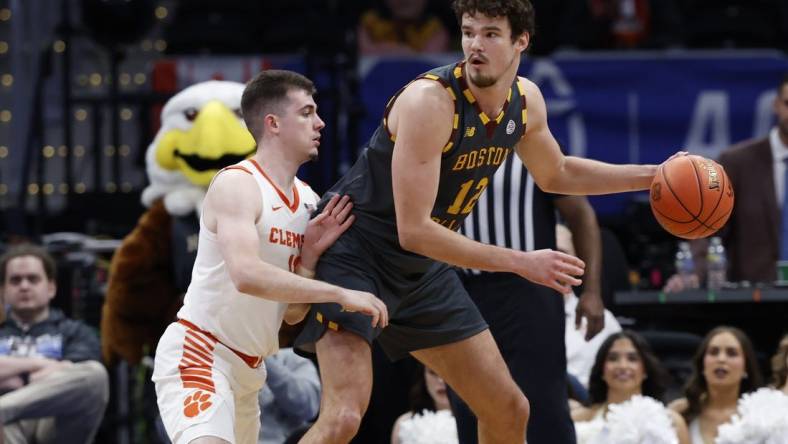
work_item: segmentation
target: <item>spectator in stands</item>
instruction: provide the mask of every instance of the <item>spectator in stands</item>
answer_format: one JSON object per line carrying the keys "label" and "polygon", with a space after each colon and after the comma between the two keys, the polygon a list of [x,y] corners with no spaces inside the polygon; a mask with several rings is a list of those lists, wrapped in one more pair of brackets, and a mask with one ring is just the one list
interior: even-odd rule
{"label": "spectator in stands", "polygon": [[415,442],[423,442],[423,435],[428,432],[434,442],[457,442],[457,436],[456,426],[450,410],[446,384],[437,373],[419,363],[417,377],[410,391],[410,411],[403,414],[396,421],[392,431],[391,444],[411,444]]}
{"label": "spectator in stands", "polygon": [[566,8],[561,32],[565,45],[586,49],[610,49],[663,48],[681,44],[680,21],[680,12],[674,0],[570,0]]}
{"label": "spectator in stands", "polygon": [[[609,435],[616,427],[608,427],[608,414],[613,406],[633,406],[635,403],[625,404],[630,401],[640,402],[642,398],[634,399],[638,395],[651,398],[645,402],[652,408],[657,405],[656,413],[663,416],[664,428],[656,433],[669,438],[678,438],[680,444],[689,444],[686,424],[680,415],[662,406],[660,400],[665,390],[667,375],[666,371],[662,368],[647,342],[638,334],[632,331],[625,330],[609,336],[600,346],[589,380],[590,405],[573,410],[572,417],[576,424],[578,442],[616,442],[617,436]],[[629,427],[635,428],[643,424],[629,424]],[[641,442],[656,442],[653,438]],[[584,427],[592,424],[582,424],[592,423],[599,426]],[[654,417],[654,423],[658,425],[658,418]]]}
{"label": "spectator in stands", "polygon": [[781,338],[778,348],[771,360],[772,374],[772,384],[777,389],[788,395],[788,333]]}
{"label": "spectator in stands", "polygon": [[[767,137],[740,143],[723,151],[718,160],[725,170],[737,195],[745,197],[737,200],[729,220],[720,233],[727,251],[728,265],[728,281],[773,282],[776,278],[776,262],[781,259],[788,259],[788,206],[784,205],[788,182],[785,178],[788,155],[788,72],[779,83],[773,109],[778,121]],[[702,239],[692,243],[698,282],[703,282],[705,275],[705,252],[709,241]],[[667,282],[664,291],[673,292],[684,290],[683,280],[674,274]]]}
{"label": "spectator in stands", "polygon": [[[586,336],[587,330],[587,323],[583,322],[578,330],[576,326],[576,322],[578,299],[574,293],[568,293],[564,295],[566,321],[565,326],[565,334],[567,369],[570,375],[576,378],[584,387],[588,389],[589,376],[598,351],[601,345],[606,338],[613,334],[621,331],[621,326],[609,310],[604,309],[604,325],[600,331],[589,340]],[[564,224],[556,224],[556,244],[558,250],[573,255],[577,255],[573,244],[571,231]]]}
{"label": "spectator in stands", "polygon": [[276,353],[265,359],[267,374],[266,383],[259,395],[262,425],[260,435],[259,444],[278,444],[282,443],[295,432],[306,430],[306,426],[317,416],[320,402],[320,381],[316,367],[310,360],[299,356],[294,353],[292,348],[282,348]]}
{"label": "spectator in stands", "polygon": [[450,35],[442,21],[428,10],[428,0],[379,0],[377,6],[370,9],[362,14],[358,30],[358,37],[360,53],[365,54],[403,54],[437,52],[444,52],[449,50]]}
{"label": "spectator in stands", "polygon": [[20,245],[12,248],[0,258],[0,281],[2,285],[2,295],[9,308],[8,316],[0,325],[0,394],[0,422],[4,424],[3,432],[6,442],[15,444],[33,442],[91,443],[102,420],[109,394],[107,371],[100,362],[100,348],[98,338],[91,328],[79,321],[69,319],[60,311],[49,306],[56,292],[56,268],[54,260],[43,248],[31,245]]}
{"label": "spectator in stands", "polygon": [[728,422],[736,411],[739,398],[744,394],[754,391],[762,385],[762,378],[751,341],[743,331],[735,327],[721,326],[710,331],[705,337],[693,359],[693,372],[684,389],[685,397],[671,403],[670,408],[681,414],[689,425],[689,432],[693,444],[712,444],[717,436],[719,426]]}

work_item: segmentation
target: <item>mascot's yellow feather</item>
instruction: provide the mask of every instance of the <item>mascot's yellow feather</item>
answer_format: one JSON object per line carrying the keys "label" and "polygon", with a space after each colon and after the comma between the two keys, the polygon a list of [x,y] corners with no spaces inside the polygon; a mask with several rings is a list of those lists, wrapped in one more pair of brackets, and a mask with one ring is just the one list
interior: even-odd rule
{"label": "mascot's yellow feather", "polygon": [[188,284],[195,254],[200,208],[210,181],[219,169],[242,160],[255,152],[255,142],[240,116],[240,103],[244,87],[242,83],[223,81],[208,81],[191,86],[172,97],[163,108],[160,129],[146,153],[146,164],[150,185],[142,192],[142,202],[148,209],[114,255],[111,264],[108,288],[101,321],[103,357],[109,365],[120,358],[134,364],[140,361],[146,348],[152,352],[159,338],[182,304],[182,296]]}

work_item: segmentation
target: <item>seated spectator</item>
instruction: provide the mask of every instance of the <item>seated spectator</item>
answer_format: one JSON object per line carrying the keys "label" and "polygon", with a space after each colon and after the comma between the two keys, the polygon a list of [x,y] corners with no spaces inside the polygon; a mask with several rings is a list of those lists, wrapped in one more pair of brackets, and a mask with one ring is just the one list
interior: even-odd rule
{"label": "seated spectator", "polygon": [[784,335],[779,343],[778,348],[775,354],[771,359],[772,375],[772,383],[773,387],[788,395],[788,334]]}
{"label": "seated spectator", "polygon": [[30,245],[21,245],[12,248],[0,258],[0,280],[2,284],[2,295],[9,308],[8,316],[0,325],[0,421],[6,443],[91,443],[102,420],[109,394],[107,371],[100,362],[100,349],[98,337],[87,325],[67,318],[62,312],[49,306],[56,292],[56,273],[54,259],[42,248]]}
{"label": "seated spectator", "polygon": [[391,439],[391,444],[413,444],[423,442],[426,435],[430,438],[427,442],[442,443],[458,443],[456,424],[451,413],[445,382],[433,370],[421,365],[416,380],[410,391],[410,398],[411,410],[400,416],[393,427]]}
{"label": "seated spectator", "polygon": [[428,0],[381,0],[380,4],[362,14],[358,30],[359,49],[361,54],[404,54],[438,52],[448,51],[450,39],[449,33],[439,18],[427,11]]}
{"label": "seated spectator", "polygon": [[279,444],[285,442],[293,433],[304,432],[309,424],[317,415],[320,403],[320,381],[316,367],[310,360],[299,356],[294,353],[292,348],[282,348],[276,353],[266,358],[265,363],[267,374],[266,382],[259,394],[262,424],[258,444]]}
{"label": "seated spectator", "polygon": [[[681,416],[665,408],[659,400],[664,393],[667,374],[662,368],[645,340],[635,332],[625,330],[608,337],[601,346],[592,369],[589,382],[590,406],[572,410],[572,417],[576,425],[578,443],[617,443],[619,439],[632,440],[626,442],[671,443],[677,439],[680,444],[689,444],[686,424]],[[633,421],[639,418],[644,421]]]}
{"label": "seated spectator", "polygon": [[743,395],[753,391],[761,386],[762,378],[751,341],[743,331],[734,327],[721,326],[710,331],[705,337],[693,359],[693,372],[684,389],[685,397],[671,403],[670,408],[682,415],[688,424],[690,436],[693,444],[713,444],[718,434],[718,427],[729,422],[736,411],[739,398]]}
{"label": "seated spectator", "polygon": [[[598,350],[605,339],[612,334],[621,331],[621,326],[611,312],[605,308],[604,315],[604,328],[590,340],[586,340],[586,323],[581,324],[578,330],[576,322],[576,312],[578,299],[574,293],[566,293],[564,297],[566,318],[565,327],[565,336],[567,363],[567,367],[569,374],[577,378],[584,387],[588,388],[589,375]],[[556,230],[557,250],[576,256],[571,232],[565,225],[557,224]]]}

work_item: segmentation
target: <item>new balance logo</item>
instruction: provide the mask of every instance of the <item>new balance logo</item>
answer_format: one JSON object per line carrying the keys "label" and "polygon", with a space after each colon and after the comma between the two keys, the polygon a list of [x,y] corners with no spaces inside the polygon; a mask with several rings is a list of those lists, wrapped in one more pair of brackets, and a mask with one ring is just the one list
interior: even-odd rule
{"label": "new balance logo", "polygon": [[475,135],[476,127],[466,127],[465,133],[465,137],[472,137]]}

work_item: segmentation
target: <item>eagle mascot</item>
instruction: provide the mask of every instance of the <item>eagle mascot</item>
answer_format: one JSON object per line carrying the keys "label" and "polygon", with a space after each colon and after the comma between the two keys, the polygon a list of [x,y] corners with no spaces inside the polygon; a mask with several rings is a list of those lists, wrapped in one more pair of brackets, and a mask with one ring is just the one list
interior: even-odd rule
{"label": "eagle mascot", "polygon": [[106,363],[113,364],[120,358],[136,365],[146,355],[154,351],[159,338],[182,304],[182,299],[191,278],[191,270],[196,256],[200,211],[207,188],[215,174],[224,167],[238,162],[255,153],[255,141],[245,126],[239,110],[244,84],[228,81],[206,81],[189,87],[172,97],[164,106],[161,116],[161,128],[146,151],[146,166],[150,184],[142,193],[142,202],[147,208],[134,229],[124,240],[112,259],[105,302],[102,311],[102,353]]}

